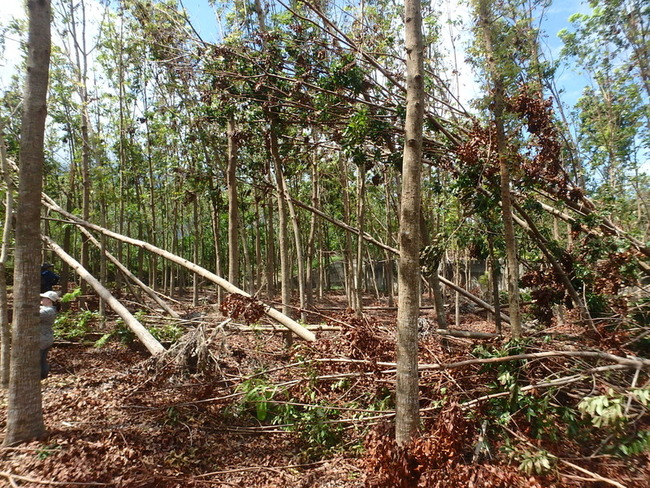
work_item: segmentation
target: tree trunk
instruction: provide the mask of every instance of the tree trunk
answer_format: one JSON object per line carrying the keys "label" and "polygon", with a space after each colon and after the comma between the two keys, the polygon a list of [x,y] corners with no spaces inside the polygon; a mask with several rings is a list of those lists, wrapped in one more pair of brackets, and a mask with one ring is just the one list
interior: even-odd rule
{"label": "tree trunk", "polygon": [[362,235],[364,231],[365,209],[364,201],[365,197],[365,176],[366,172],[365,167],[358,166],[357,201],[357,225],[359,232],[356,242],[356,257],[354,261],[356,266],[354,275],[355,313],[357,317],[363,316],[363,308],[364,276],[363,261],[364,241]]}
{"label": "tree trunk", "polygon": [[269,141],[271,157],[274,164],[277,194],[278,216],[278,223],[279,227],[278,234],[278,243],[280,256],[281,278],[281,293],[282,313],[286,315],[290,315],[290,300],[291,294],[290,277],[287,220],[287,207],[285,198],[282,189],[282,174],[277,174],[280,167],[280,160],[277,137],[273,132],[274,129],[273,124],[269,131]]}
{"label": "tree trunk", "polygon": [[[90,118],[88,108],[90,103],[87,86],[88,54],[86,46],[85,25],[86,20],[84,0],[78,4],[81,10],[82,33],[80,37],[77,31],[76,11],[78,6],[71,0],[69,0],[69,13],[71,21],[69,23],[74,49],[75,57],[74,61],[77,78],[76,84],[80,101],[82,156],[81,160],[82,188],[82,215],[85,221],[90,219],[90,203],[91,189],[90,168],[92,151],[90,140]],[[89,265],[89,244],[84,237],[81,246],[81,264],[88,269]],[[86,295],[86,284],[82,282],[82,294]]]}
{"label": "tree trunk", "polygon": [[[306,272],[305,281],[306,303],[307,308],[313,308],[314,304],[314,292],[313,288],[314,282],[314,260],[316,253],[316,249],[315,245],[318,225],[315,214],[311,213],[308,240],[306,250]],[[312,163],[312,184],[311,205],[316,208],[320,207],[320,187],[319,172],[317,164],[317,150]]]}
{"label": "tree trunk", "polygon": [[87,282],[98,294],[120,317],[124,322],[134,333],[152,355],[156,355],[166,350],[151,334],[111,293],[78,262],[64,252],[62,248],[43,235],[43,239],[46,243],[61,259],[69,264],[83,280]]}
{"label": "tree trunk", "polygon": [[39,230],[44,154],[44,138],[51,43],[50,34],[50,0],[40,0],[27,2],[29,22],[27,70],[24,92],[21,126],[19,186],[15,241],[13,340],[11,354],[11,368],[8,395],[6,434],[3,445],[9,446],[43,436],[45,429],[43,417],[39,358],[40,332],[39,309],[41,243]]}
{"label": "tree trunk", "polygon": [[[67,212],[60,207],[52,200],[44,194],[44,199],[43,203],[49,208],[78,224],[97,231],[114,238],[133,245],[162,257],[192,272],[197,273],[203,277],[215,283],[230,293],[240,294],[249,297],[249,294],[237,287],[231,284],[226,280],[203,268],[177,255],[164,250],[143,241],[124,236],[82,220],[74,215]],[[315,341],[315,336],[285,314],[282,314],[276,310],[265,305],[265,314],[294,332],[302,338],[308,341]]]}
{"label": "tree trunk", "polygon": [[489,260],[490,278],[493,304],[494,308],[497,313],[494,313],[495,328],[498,335],[502,335],[502,323],[500,311],[499,275],[499,263],[494,251],[494,236],[488,231],[487,235],[489,254]]}
{"label": "tree trunk", "polygon": [[11,237],[12,222],[14,205],[13,192],[15,191],[14,186],[11,180],[9,167],[7,159],[4,136],[4,126],[0,120],[0,160],[3,180],[6,186],[5,207],[5,216],[0,255],[0,387],[7,388],[9,383],[10,367],[11,335],[8,311],[6,267]]}
{"label": "tree trunk", "polygon": [[275,231],[273,223],[273,202],[272,195],[269,194],[265,203],[264,207],[266,215],[266,263],[265,267],[266,281],[266,290],[267,298],[270,302],[273,300],[276,292],[276,263],[275,238]]}
{"label": "tree trunk", "polygon": [[[198,264],[200,261],[199,257],[200,253],[201,229],[199,222],[199,209],[198,196],[196,193],[192,204],[194,232],[193,233],[193,261]],[[198,274],[194,273],[192,287],[193,291],[192,296],[192,303],[194,307],[199,306],[199,288],[200,278]]]}
{"label": "tree trunk", "polygon": [[[129,279],[139,287],[162,308],[171,316],[175,318],[180,318],[179,314],[172,309],[158,296],[154,290],[142,282],[138,277],[134,275],[115,257],[104,248],[103,252],[105,253],[107,259],[111,261],[121,273]],[[101,245],[99,241],[93,237],[88,230],[80,226],[79,229],[94,245],[101,249]],[[105,237],[104,234],[101,235]]]}
{"label": "tree trunk", "polygon": [[229,119],[227,124],[228,144],[227,188],[228,200],[228,247],[229,255],[228,279],[234,286],[239,286],[239,278],[240,274],[239,263],[239,219],[238,198],[236,174],[238,149],[237,130],[233,119]]}
{"label": "tree trunk", "polygon": [[405,0],[405,28],[407,83],[407,106],[406,111],[399,240],[400,248],[398,312],[397,317],[397,375],[396,398],[396,441],[403,446],[416,436],[419,422],[418,361],[418,339],[417,326],[419,311],[420,279],[419,253],[421,236],[420,236],[422,140],[424,109],[424,74],[421,6],[419,0]]}
{"label": "tree trunk", "polygon": [[513,337],[517,338],[521,337],[521,324],[519,278],[519,265],[517,257],[515,234],[513,221],[510,188],[510,170],[506,152],[507,143],[506,139],[504,118],[505,104],[505,92],[503,76],[495,60],[497,48],[493,40],[495,35],[492,25],[493,21],[490,14],[491,0],[478,0],[479,23],[482,30],[488,63],[487,69],[492,86],[493,96],[492,110],[497,134],[497,156],[499,161],[502,210],[508,274],[507,278],[510,323]]}

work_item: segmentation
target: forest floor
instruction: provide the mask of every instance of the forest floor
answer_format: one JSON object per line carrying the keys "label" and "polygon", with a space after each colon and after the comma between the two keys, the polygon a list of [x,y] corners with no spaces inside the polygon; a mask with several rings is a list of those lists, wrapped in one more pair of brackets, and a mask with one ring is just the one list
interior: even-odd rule
{"label": "forest floor", "polygon": [[[647,454],[625,458],[598,453],[598,447],[562,432],[558,439],[546,439],[531,432],[532,421],[513,415],[511,440],[491,439],[480,416],[492,414],[483,406],[461,409],[460,404],[488,393],[496,373],[476,365],[422,372],[421,391],[424,440],[415,446],[409,458],[390,441],[395,375],[384,362],[394,362],[395,310],[370,309],[365,320],[355,319],[349,311],[337,310],[343,300],[335,296],[320,304],[322,316],[309,318],[308,323],[344,324],[341,330],[318,331],[315,344],[296,340],[289,349],[283,333],[214,328],[224,320],[216,303],[190,310],[196,325],[163,361],[155,361],[137,344],[111,340],[97,348],[89,341],[58,341],[50,352],[51,374],[42,384],[47,438],[12,448],[0,448],[0,486],[25,487],[59,486],[160,487],[392,487],[408,476],[420,476],[420,486],[461,487],[649,487],[650,461]],[[479,341],[428,335],[421,340],[420,363],[449,363],[470,358]],[[526,459],[503,455],[511,445],[526,453],[552,453],[549,469],[521,469]],[[469,311],[461,316],[461,329],[493,333],[493,326],[478,314]],[[566,358],[529,370],[530,377],[550,374],[544,369],[565,367]],[[2,395],[0,426],[3,430],[6,422],[6,394]],[[536,352],[543,341],[549,351],[561,345],[546,338],[535,343]],[[93,327],[95,333],[113,330],[115,321]],[[647,410],[636,419],[646,429],[650,423]],[[566,337],[578,337],[582,332],[567,326]],[[552,461],[558,459],[571,460],[570,464]]]}

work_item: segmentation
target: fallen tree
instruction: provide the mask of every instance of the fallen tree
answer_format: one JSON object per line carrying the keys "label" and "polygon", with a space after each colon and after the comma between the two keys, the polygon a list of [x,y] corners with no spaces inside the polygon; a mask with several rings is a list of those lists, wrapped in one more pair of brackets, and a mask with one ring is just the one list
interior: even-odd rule
{"label": "fallen tree", "polygon": [[[245,296],[246,297],[251,297],[251,295],[235,286],[226,280],[200,266],[172,253],[146,242],[128,237],[101,227],[86,221],[66,211],[57,204],[47,195],[43,193],[42,198],[43,205],[65,217],[76,225],[91,229],[120,241],[139,247],[160,256],[184,267],[216,284],[228,292]],[[311,341],[315,341],[316,337],[313,333],[305,328],[289,317],[274,309],[268,305],[262,304],[266,315],[289,329],[304,340]]]}
{"label": "fallen tree", "polygon": [[78,262],[64,251],[64,250],[47,236],[42,236],[42,239],[51,250],[52,250],[65,262],[84,280],[95,290],[98,294],[120,317],[124,322],[134,333],[151,354],[155,356],[165,351],[165,349],[153,336],[112,294]]}
{"label": "fallen tree", "polygon": [[95,237],[84,227],[80,227],[81,232],[98,248],[103,251],[105,255],[123,274],[127,278],[137,285],[159,305],[165,311],[172,317],[177,319],[180,317],[179,314],[169,307],[156,293],[156,292],[144,283],[127,268],[113,255],[102,247]]}

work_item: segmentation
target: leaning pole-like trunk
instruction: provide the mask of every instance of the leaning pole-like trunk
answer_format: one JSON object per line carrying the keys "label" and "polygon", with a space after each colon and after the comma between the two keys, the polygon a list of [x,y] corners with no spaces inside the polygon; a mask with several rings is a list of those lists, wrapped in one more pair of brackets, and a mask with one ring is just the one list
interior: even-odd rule
{"label": "leaning pole-like trunk", "polygon": [[109,291],[78,262],[64,251],[59,245],[46,236],[42,236],[43,241],[87,283],[95,290],[98,294],[120,317],[133,332],[152,355],[156,355],[165,351],[165,349],[151,334]]}
{"label": "leaning pole-like trunk", "polygon": [[417,329],[420,304],[420,274],[419,255],[421,238],[420,233],[422,148],[424,108],[424,50],[422,38],[422,21],[420,0],[405,0],[405,24],[407,100],[406,113],[399,237],[400,253],[398,278],[399,282],[397,325],[397,373],[395,435],[398,444],[405,445],[417,435],[419,419],[418,333]]}
{"label": "leaning pole-like trunk", "polygon": [[[160,256],[185,268],[200,275],[218,285],[228,292],[250,297],[250,294],[233,285],[226,280],[188,260],[143,241],[127,237],[117,233],[100,227],[85,221],[76,216],[65,211],[50,198],[47,195],[43,194],[42,204],[71,220],[77,224],[94,230],[116,239],[130,244]],[[269,317],[288,328],[301,338],[308,341],[315,341],[315,335],[289,317],[283,314],[267,305],[265,305],[265,314]]]}
{"label": "leaning pole-like trunk", "polygon": [[171,316],[178,319],[180,315],[172,309],[158,296],[156,292],[144,283],[127,268],[114,256],[104,248],[101,247],[101,243],[85,228],[80,226],[81,231],[94,245],[100,249],[102,249],[107,258],[129,279],[133,282],[152,298],[159,306]]}

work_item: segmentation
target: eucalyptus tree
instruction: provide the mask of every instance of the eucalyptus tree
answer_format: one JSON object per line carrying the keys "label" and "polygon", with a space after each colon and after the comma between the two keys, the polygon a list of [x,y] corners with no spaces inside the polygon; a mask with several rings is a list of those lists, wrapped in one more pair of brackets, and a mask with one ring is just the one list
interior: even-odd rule
{"label": "eucalyptus tree", "polygon": [[8,387],[10,372],[11,334],[8,309],[7,278],[6,272],[12,236],[12,223],[14,208],[14,192],[4,136],[4,124],[0,120],[0,160],[2,179],[5,186],[5,212],[0,253],[0,388]]}
{"label": "eucalyptus tree", "polygon": [[418,430],[419,418],[418,329],[418,321],[420,302],[420,269],[419,258],[421,238],[421,188],[423,124],[425,110],[424,81],[424,48],[422,36],[422,14],[420,0],[405,0],[405,32],[407,99],[404,141],[402,196],[400,211],[399,249],[399,291],[397,325],[397,368],[395,436],[398,443],[404,445],[414,438]]}
{"label": "eucalyptus tree", "polygon": [[[90,199],[91,193],[91,180],[90,169],[93,158],[93,151],[91,133],[92,129],[90,116],[89,73],[90,54],[93,48],[89,44],[90,40],[86,34],[87,24],[85,0],[78,3],[71,1],[64,2],[61,6],[65,34],[63,37],[65,49],[71,65],[76,88],[79,106],[81,157],[82,213],[84,220],[90,220],[91,203]],[[81,258],[80,262],[84,268],[89,269],[89,245],[85,237],[82,241]],[[87,287],[83,282],[82,291]]]}
{"label": "eucalyptus tree", "polygon": [[517,338],[521,336],[521,323],[519,277],[519,264],[517,256],[510,188],[510,164],[508,160],[505,124],[506,81],[504,73],[507,67],[505,64],[508,54],[504,47],[498,44],[498,27],[491,0],[478,0],[476,4],[478,23],[487,61],[486,71],[489,79],[493,117],[496,133],[495,147],[497,152],[496,156],[499,162],[501,207],[503,220],[508,269],[508,290],[509,312],[513,337]]}
{"label": "eucalyptus tree", "polygon": [[44,139],[47,108],[46,104],[51,44],[50,31],[51,13],[49,0],[41,0],[27,3],[29,22],[28,53],[21,128],[19,186],[15,237],[14,298],[14,315],[12,335],[11,368],[8,396],[7,421],[4,445],[8,446],[41,437],[45,433],[39,371],[39,349],[40,327],[38,310],[40,283],[39,276],[40,260],[40,219],[42,180],[44,157]]}

